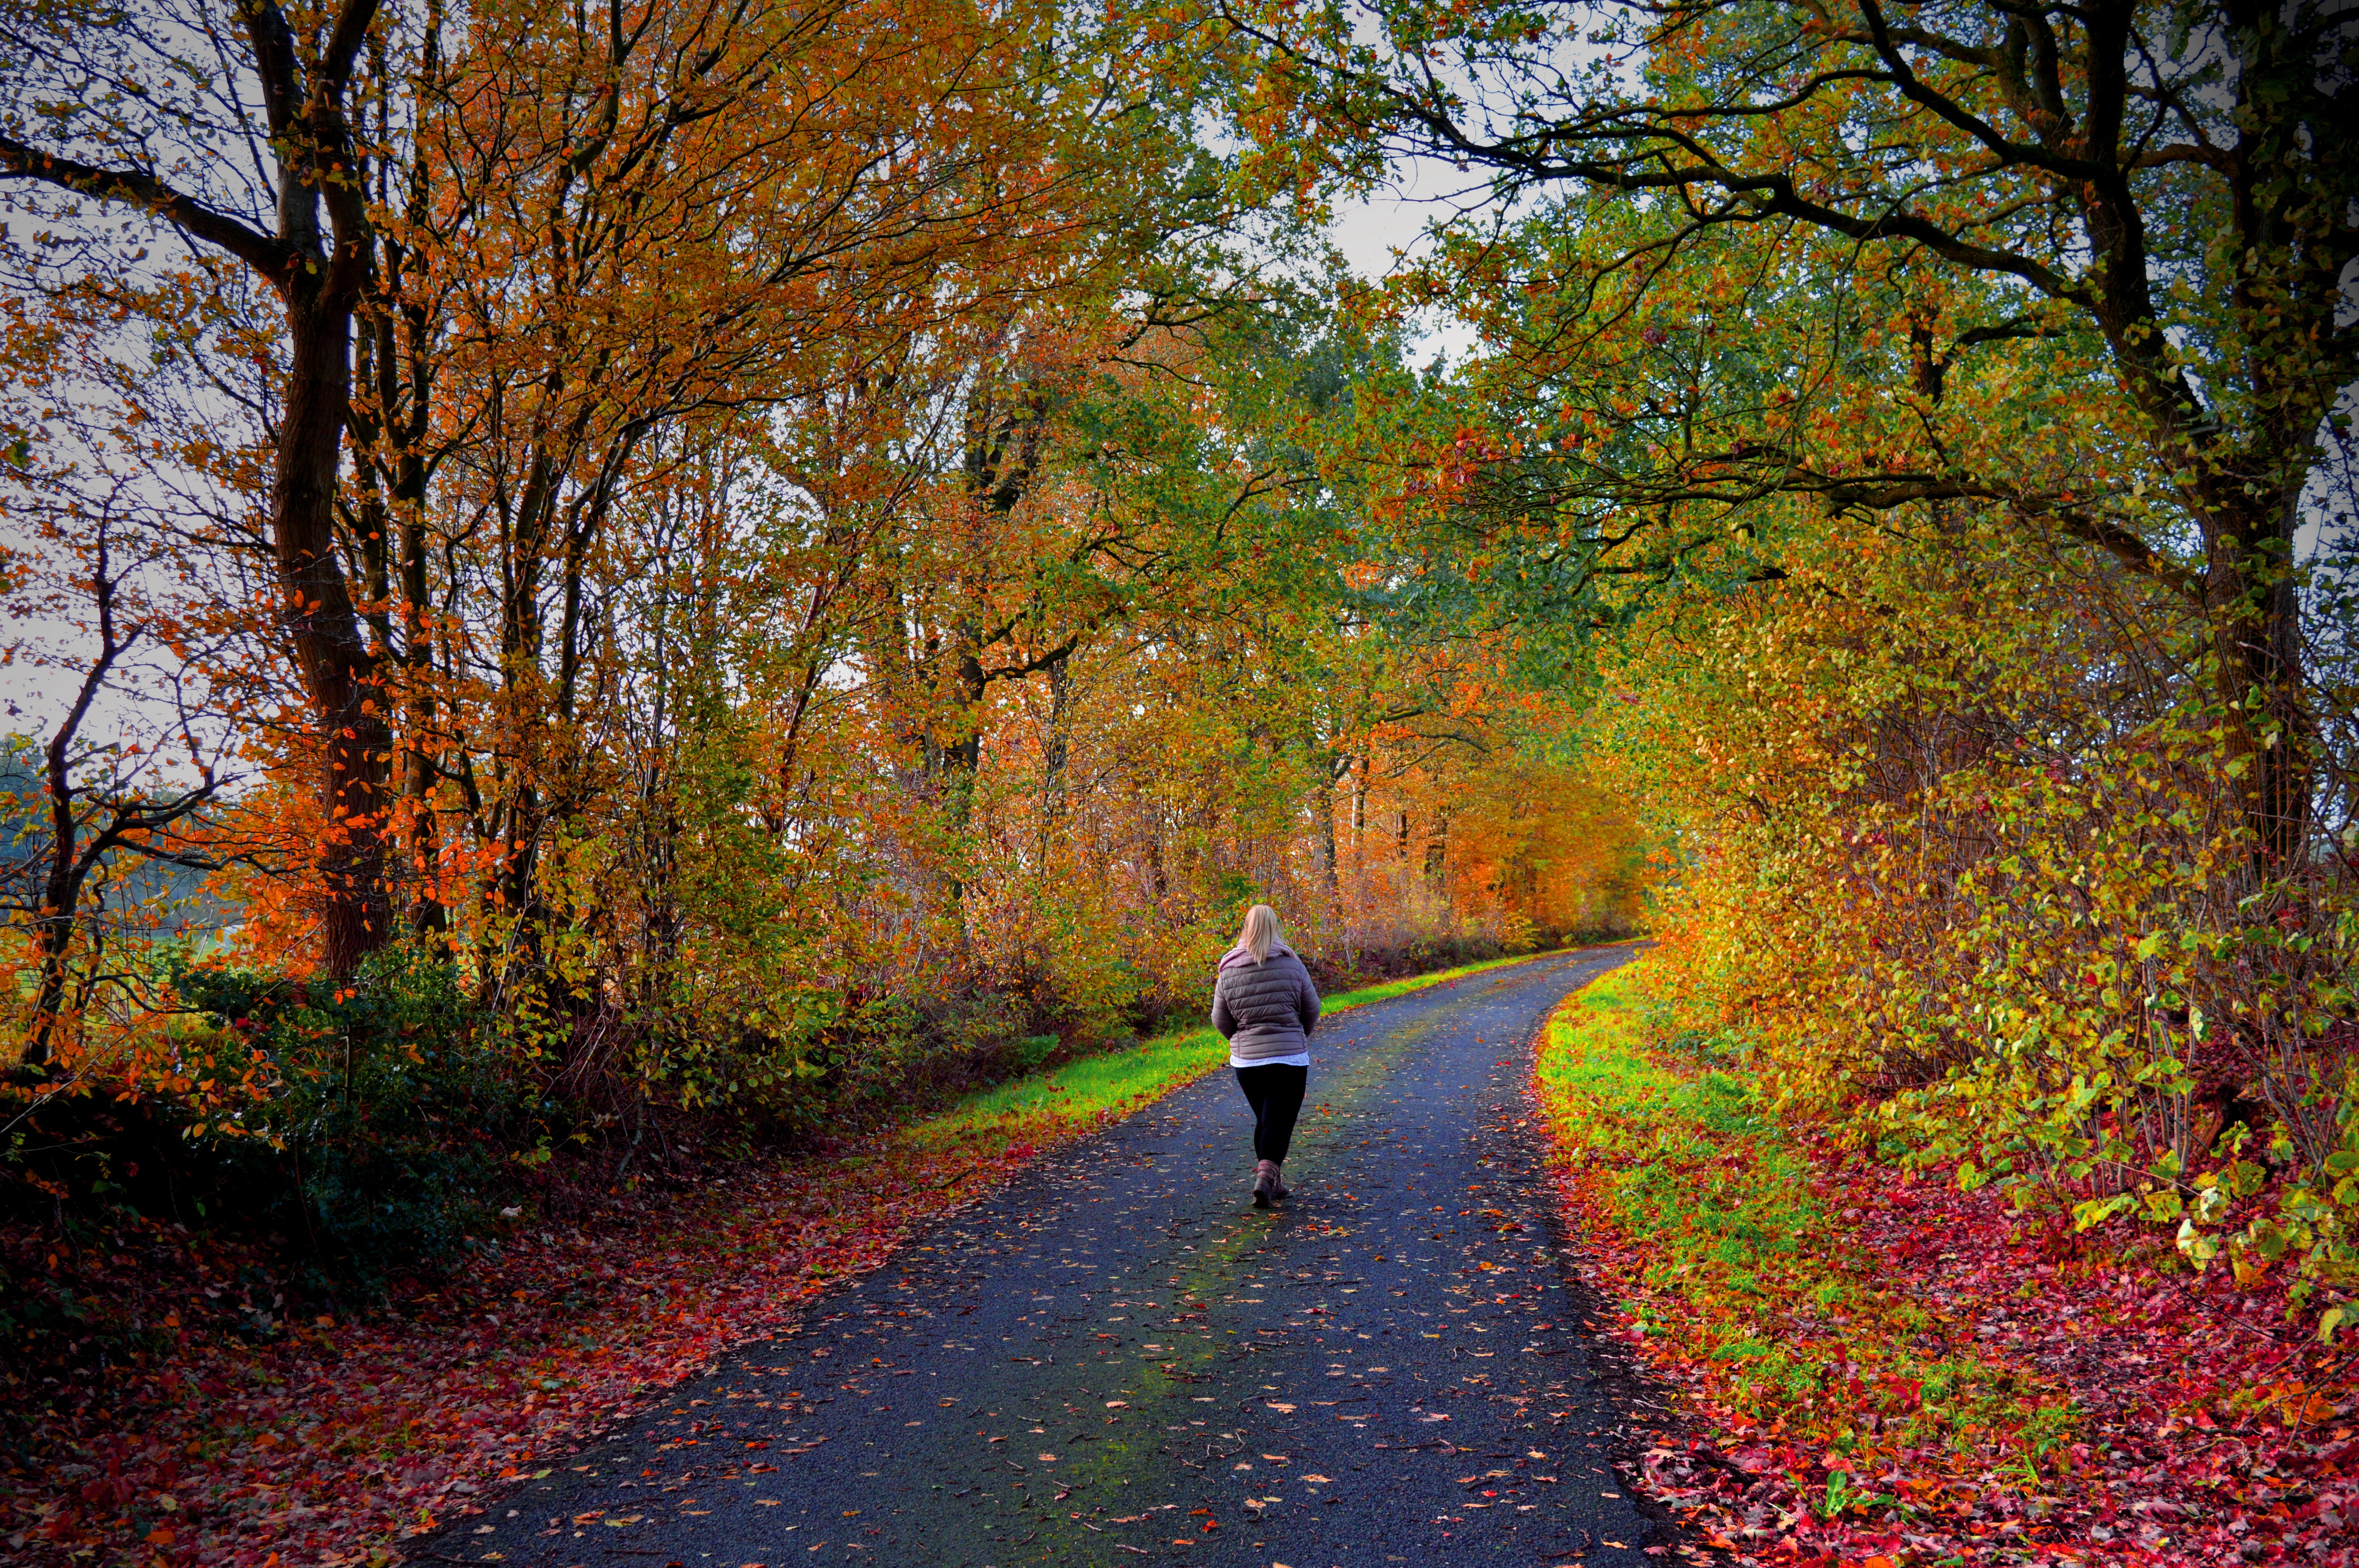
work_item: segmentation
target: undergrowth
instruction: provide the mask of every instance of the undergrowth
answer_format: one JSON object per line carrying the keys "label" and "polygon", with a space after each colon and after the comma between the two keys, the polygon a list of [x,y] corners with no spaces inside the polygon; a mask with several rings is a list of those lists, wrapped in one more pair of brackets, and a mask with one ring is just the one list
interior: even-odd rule
{"label": "undergrowth", "polygon": [[[1908,1516],[1918,1493],[1940,1490],[1951,1465],[1982,1468],[2003,1457],[2035,1487],[2041,1464],[2072,1435],[2075,1413],[2056,1393],[1984,1357],[1897,1283],[1821,1195],[1810,1152],[1774,1119],[1718,1042],[1688,1038],[1675,1049],[1649,1046],[1642,991],[1643,964],[1607,975],[1570,1000],[1550,1022],[1536,1078],[1575,1202],[1609,1223],[1591,1238],[1636,1321],[1628,1333],[1726,1418],[1724,1441],[1774,1440],[1812,1454],[1807,1498],[1816,1515]],[[1899,1471],[1908,1478],[1888,1492],[1870,1478]]]}

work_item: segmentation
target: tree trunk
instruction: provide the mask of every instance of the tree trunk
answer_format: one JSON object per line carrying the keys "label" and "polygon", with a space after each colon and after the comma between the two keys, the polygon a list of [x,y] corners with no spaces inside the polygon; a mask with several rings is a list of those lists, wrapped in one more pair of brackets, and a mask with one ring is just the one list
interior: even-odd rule
{"label": "tree trunk", "polygon": [[287,295],[292,354],[270,491],[274,538],[288,630],[319,733],[322,804],[330,818],[317,863],[322,883],[321,964],[332,974],[348,974],[390,936],[390,911],[384,886],[384,831],[392,742],[382,680],[337,557],[333,509],[350,393],[350,334],[354,299],[347,289],[297,281]]}
{"label": "tree trunk", "polygon": [[35,924],[36,989],[30,1023],[19,1060],[25,1066],[46,1067],[54,1052],[55,1033],[64,997],[81,886],[77,825],[72,809],[73,793],[69,773],[69,748],[89,702],[85,696],[47,748],[45,771],[51,820],[50,864],[44,884],[39,917]]}
{"label": "tree trunk", "polygon": [[2314,741],[2299,650],[2299,600],[2292,567],[2292,503],[2284,516],[2250,528],[2244,518],[2212,532],[2205,587],[2218,697],[2227,710],[2231,762],[2244,764],[2245,810],[2257,868],[2264,874],[2279,873],[2299,862],[2306,848],[2311,806]]}
{"label": "tree trunk", "polygon": [[1072,683],[1070,669],[1070,652],[1059,654],[1049,661],[1047,670],[1050,694],[1050,708],[1043,755],[1040,860],[1043,873],[1047,871],[1056,839],[1063,825],[1068,807],[1069,724],[1072,704]]}
{"label": "tree trunk", "polygon": [[[401,516],[403,592],[405,610],[405,741],[400,784],[403,817],[409,839],[408,853],[418,889],[410,902],[410,921],[419,931],[440,934],[448,929],[448,913],[439,890],[440,835],[433,803],[435,768],[429,741],[436,714],[429,683],[433,668],[433,642],[427,630],[431,611],[428,599],[426,537],[420,505],[424,485],[423,463],[406,464],[416,469],[419,498],[405,504],[398,491],[396,506]],[[405,472],[403,489],[408,490],[409,476]]]}
{"label": "tree trunk", "polygon": [[1313,809],[1316,819],[1317,842],[1322,884],[1331,902],[1340,905],[1340,877],[1338,838],[1336,830],[1337,783],[1350,770],[1352,758],[1330,756],[1325,759],[1314,794]]}
{"label": "tree trunk", "polygon": [[960,629],[959,651],[952,667],[954,727],[940,750],[943,776],[945,817],[954,835],[963,836],[971,825],[982,741],[983,703],[989,683],[968,629]]}

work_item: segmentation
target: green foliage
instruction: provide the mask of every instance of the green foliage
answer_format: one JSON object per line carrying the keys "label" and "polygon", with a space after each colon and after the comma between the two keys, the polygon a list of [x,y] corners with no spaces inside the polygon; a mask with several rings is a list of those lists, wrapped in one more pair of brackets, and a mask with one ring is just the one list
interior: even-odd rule
{"label": "green foliage", "polygon": [[[1576,1184],[1621,1238],[1640,1292],[1632,1307],[1708,1367],[1718,1401],[1764,1422],[1780,1418],[1834,1435],[1864,1411],[1875,1411],[1899,1442],[1956,1444],[1961,1452],[2040,1418],[2017,1375],[1971,1354],[1927,1355],[1914,1347],[1927,1320],[1847,1238],[1815,1194],[1815,1171],[1750,1076],[1699,1063],[1691,1036],[1658,1046],[1668,1019],[1633,964],[1594,982],[1552,1018],[1536,1066],[1543,1101]],[[1883,1504],[1831,1477],[1824,1504],[1835,1510]],[[1857,1390],[1829,1389],[1824,1373],[1830,1360],[1854,1364]]]}
{"label": "green foliage", "polygon": [[218,1125],[188,1119],[185,1131],[212,1160],[212,1184],[237,1223],[281,1233],[296,1244],[316,1283],[378,1285],[391,1273],[442,1267],[487,1242],[495,1209],[513,1182],[512,1153],[546,1150],[566,1127],[511,1077],[449,963],[413,943],[381,949],[349,981],[297,983],[269,973],[181,965],[175,986],[189,1006],[261,1053],[272,1075],[266,1094]]}

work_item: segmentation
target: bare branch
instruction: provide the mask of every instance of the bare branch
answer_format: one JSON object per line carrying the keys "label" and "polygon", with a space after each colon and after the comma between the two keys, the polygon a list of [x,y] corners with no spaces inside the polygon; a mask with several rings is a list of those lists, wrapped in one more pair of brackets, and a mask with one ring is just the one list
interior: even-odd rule
{"label": "bare branch", "polygon": [[32,146],[0,134],[0,176],[31,179],[78,194],[149,211],[196,238],[237,256],[277,287],[283,287],[296,255],[291,247],[223,213],[212,211],[144,170],[105,168]]}

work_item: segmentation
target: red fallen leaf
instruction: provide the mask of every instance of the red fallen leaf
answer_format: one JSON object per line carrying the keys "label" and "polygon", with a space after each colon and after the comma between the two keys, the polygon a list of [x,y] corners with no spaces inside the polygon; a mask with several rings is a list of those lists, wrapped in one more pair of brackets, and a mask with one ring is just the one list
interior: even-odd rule
{"label": "red fallen leaf", "polygon": [[[1682,1297],[1645,1279],[1652,1257],[1570,1173],[1559,1175],[1559,1196],[1582,1228],[1575,1266],[1596,1284],[1665,1320],[1637,1353],[1720,1433],[1730,1465],[1684,1462],[1668,1447],[1647,1454],[1632,1482],[1686,1514],[1691,1530],[1755,1561],[1821,1564],[1951,1560],[1978,1568],[1999,1560],[2061,1568],[2104,1538],[2107,1568],[2188,1568],[2234,1561],[2301,1561],[2343,1546],[2343,1537],[2315,1519],[2359,1517],[2359,1453],[2348,1429],[2293,1433],[2288,1387],[2332,1388],[2341,1411],[2359,1393],[2353,1365],[2316,1347],[2284,1320],[2285,1290],[2274,1281],[2247,1294],[2212,1276],[2192,1277],[2125,1263],[2102,1236],[2080,1241],[2060,1227],[2012,1214],[1993,1194],[1944,1191],[1938,1181],[1894,1205],[1888,1169],[1838,1158],[1821,1140],[1796,1139],[1820,1170],[1808,1187],[1830,1211],[1859,1210],[1847,1257],[1799,1257],[1802,1279],[1858,1270],[1876,1301],[1886,1289],[1925,1309],[1940,1333],[1913,1354],[1947,1358],[1962,1341],[2017,1382],[2017,1419],[2042,1401],[2070,1400],[2083,1441],[2049,1451],[2038,1465],[2038,1514],[2027,1509],[2025,1475],[1993,1468],[1997,1455],[2023,1452],[2006,1426],[1980,1425],[1929,1444],[1858,1418],[1864,1410],[1886,1417],[1921,1405],[1923,1389],[1876,1375],[1888,1356],[1912,1353],[1859,1319],[1834,1325],[1806,1313],[1774,1334],[1822,1369],[1819,1393],[1788,1408],[1734,1410],[1713,1403],[1728,1368],[1688,1354]],[[1795,1449],[1851,1426],[1859,1444],[1847,1454],[1858,1490],[1904,1496],[1913,1511],[1906,1539],[1855,1514],[1814,1518],[1827,1476]],[[2173,1506],[2198,1486],[2209,1495],[2197,1514]]]}
{"label": "red fallen leaf", "polygon": [[768,1445],[767,1442],[763,1440],[756,1440],[745,1443],[745,1447],[751,1450],[766,1449]]}

